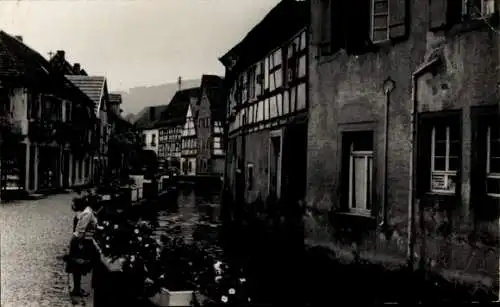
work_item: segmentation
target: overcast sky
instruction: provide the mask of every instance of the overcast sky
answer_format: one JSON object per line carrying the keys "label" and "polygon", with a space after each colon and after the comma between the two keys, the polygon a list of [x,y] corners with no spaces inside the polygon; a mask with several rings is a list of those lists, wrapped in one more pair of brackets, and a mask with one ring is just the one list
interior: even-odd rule
{"label": "overcast sky", "polygon": [[10,34],[23,36],[24,42],[47,58],[50,51],[65,50],[67,59],[72,63],[77,62],[91,75],[103,75],[107,77],[110,90],[125,90],[131,87],[153,85],[177,81],[177,77],[181,76],[185,79],[197,79],[204,73],[224,74],[224,69],[217,59],[242,39],[245,35],[280,0],[70,0],[26,0],[22,1],[2,0],[0,4],[0,28]]}

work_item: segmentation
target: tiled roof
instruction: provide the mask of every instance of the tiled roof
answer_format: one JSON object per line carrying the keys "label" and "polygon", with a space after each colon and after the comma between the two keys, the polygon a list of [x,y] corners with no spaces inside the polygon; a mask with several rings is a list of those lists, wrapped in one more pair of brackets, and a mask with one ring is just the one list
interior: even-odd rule
{"label": "tiled roof", "polygon": [[167,109],[161,113],[159,121],[155,123],[156,127],[176,125],[184,123],[188,106],[190,105],[191,98],[199,99],[200,93],[200,87],[196,87],[179,91],[176,93],[168,105]]}
{"label": "tiled roof", "polygon": [[74,98],[83,103],[91,103],[87,97],[61,74],[59,74],[53,70],[49,62],[37,52],[29,47],[19,40],[3,31],[0,31],[0,78],[9,78],[24,82],[29,85],[43,86],[50,93],[61,95],[67,99]]}
{"label": "tiled roof", "polygon": [[28,47],[23,43],[17,39],[2,31],[0,31],[0,76],[5,77],[19,77],[31,74],[38,76],[48,77],[51,69],[50,65],[47,60],[38,53]]}
{"label": "tiled roof", "polygon": [[[167,109],[168,105],[162,105],[158,106],[152,106],[146,107],[140,112],[139,113],[136,120],[135,119],[134,125],[139,129],[149,129],[153,128],[155,124],[159,119],[161,114]],[[152,119],[151,117],[153,113],[154,117]]]}
{"label": "tiled roof", "polygon": [[203,90],[207,95],[210,105],[212,119],[219,121],[223,120],[224,116],[225,108],[224,83],[224,79],[221,77],[213,75],[202,75],[202,83],[201,85]]}
{"label": "tiled roof", "polygon": [[76,86],[84,93],[94,102],[96,115],[99,112],[101,99],[105,93],[106,83],[106,78],[101,76],[93,76],[71,75],[66,75],[66,78],[72,82]]}
{"label": "tiled roof", "polygon": [[110,104],[116,104],[120,105],[122,102],[122,98],[121,94],[113,93],[109,93],[108,95],[108,99]]}

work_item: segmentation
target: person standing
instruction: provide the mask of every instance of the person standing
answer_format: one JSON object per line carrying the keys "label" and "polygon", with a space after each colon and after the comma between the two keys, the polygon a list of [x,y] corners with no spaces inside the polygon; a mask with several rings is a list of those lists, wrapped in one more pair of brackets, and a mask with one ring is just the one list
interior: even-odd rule
{"label": "person standing", "polygon": [[78,200],[76,200],[73,206],[76,214],[76,218],[74,221],[74,229],[70,244],[69,260],[67,267],[67,272],[73,274],[73,288],[71,292],[71,296],[87,296],[88,294],[81,287],[81,278],[90,272],[92,268],[92,264],[95,254],[95,249],[92,240],[94,231],[97,224],[97,220],[95,212],[97,206],[97,202],[89,201],[87,196]]}

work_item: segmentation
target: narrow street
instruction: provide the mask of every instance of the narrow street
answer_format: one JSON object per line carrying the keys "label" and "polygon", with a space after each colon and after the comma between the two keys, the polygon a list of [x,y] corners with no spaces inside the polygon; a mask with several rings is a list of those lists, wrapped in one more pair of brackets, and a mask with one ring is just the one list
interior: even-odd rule
{"label": "narrow street", "polygon": [[64,270],[64,263],[62,257],[66,251],[69,238],[71,234],[72,214],[70,203],[73,194],[62,194],[52,196],[39,200],[0,204],[1,258],[1,306],[6,307],[33,306],[72,306],[68,293],[67,284],[67,276]]}

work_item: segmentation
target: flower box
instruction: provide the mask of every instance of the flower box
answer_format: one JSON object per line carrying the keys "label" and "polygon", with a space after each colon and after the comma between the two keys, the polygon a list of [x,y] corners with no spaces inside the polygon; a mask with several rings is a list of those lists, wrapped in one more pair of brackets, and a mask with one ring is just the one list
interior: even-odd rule
{"label": "flower box", "polygon": [[192,306],[192,300],[194,291],[189,290],[185,291],[170,291],[164,288],[161,288],[160,292],[153,296],[149,298],[150,302],[156,306],[162,307],[171,306],[178,306],[187,307]]}

